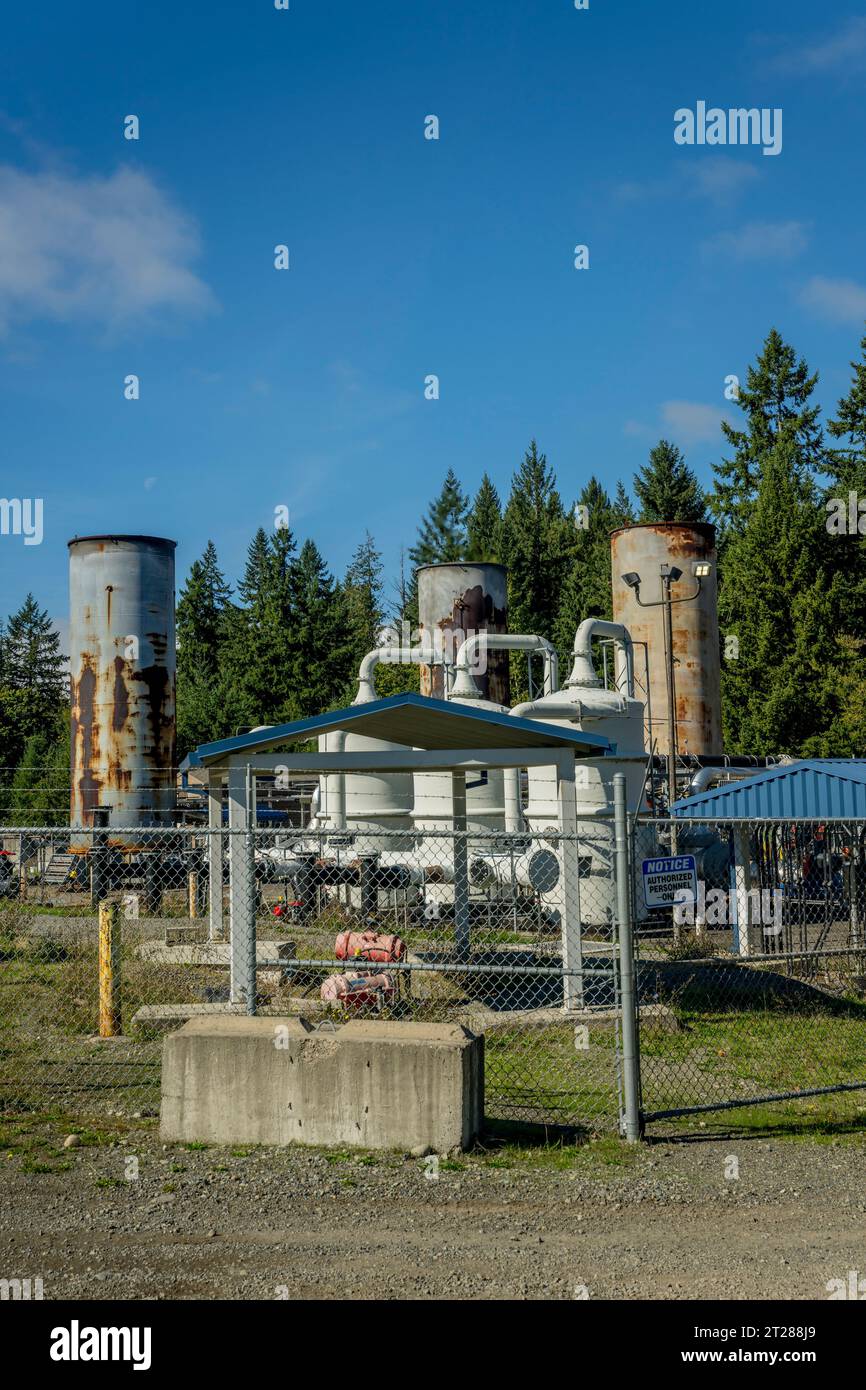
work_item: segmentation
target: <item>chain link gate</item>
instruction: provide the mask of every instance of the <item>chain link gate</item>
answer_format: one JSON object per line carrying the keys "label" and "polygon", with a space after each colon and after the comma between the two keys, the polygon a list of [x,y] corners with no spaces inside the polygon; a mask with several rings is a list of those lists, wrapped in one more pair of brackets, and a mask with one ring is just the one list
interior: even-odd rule
{"label": "chain link gate", "polygon": [[613,827],[593,820],[569,836],[552,829],[534,837],[479,830],[369,833],[185,827],[141,832],[133,844],[99,830],[3,828],[0,861],[0,1111],[51,1109],[78,1116],[158,1114],[163,1038],[191,1017],[228,1011],[303,1018],[313,1027],[338,1025],[350,1017],[458,1023],[485,1035],[485,1114],[490,1124],[543,1126],[550,1134],[615,1132],[617,1123],[619,978],[616,963]]}
{"label": "chain link gate", "polygon": [[641,1126],[769,1105],[793,1106],[792,1122],[820,1121],[866,1124],[866,859],[866,826],[858,822],[709,821],[701,824],[653,821],[660,853],[692,854],[696,860],[697,899],[691,902],[688,893],[670,912],[646,911],[639,902],[641,822],[631,826],[629,880],[635,919],[634,973],[639,1055]]}

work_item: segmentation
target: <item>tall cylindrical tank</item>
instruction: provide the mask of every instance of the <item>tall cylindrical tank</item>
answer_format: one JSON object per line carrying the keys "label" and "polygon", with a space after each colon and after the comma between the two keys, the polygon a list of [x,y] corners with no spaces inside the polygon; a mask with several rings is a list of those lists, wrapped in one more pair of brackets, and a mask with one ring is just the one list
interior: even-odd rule
{"label": "tall cylindrical tank", "polygon": [[[492,563],[450,563],[422,566],[417,570],[419,623],[423,641],[429,642],[435,654],[433,664],[420,667],[421,694],[441,699],[446,696],[446,672],[453,669],[459,649],[466,637],[484,631],[507,633],[507,572],[504,566]],[[486,670],[472,675],[481,696],[498,704],[510,704],[509,653],[489,650],[486,654]]]}
{"label": "tall cylindrical tank", "polygon": [[111,839],[130,846],[137,843],[136,831],[170,823],[176,795],[175,644],[175,541],[147,536],[94,536],[70,540],[71,828],[90,827],[94,807],[108,805]]}
{"label": "tall cylindrical tank", "polygon": [[[722,753],[719,637],[717,599],[717,561],[714,526],[698,523],[649,523],[617,529],[611,535],[613,618],[630,630],[634,642],[648,644],[651,721],[649,748],[655,742],[655,752],[666,755],[669,749],[664,607],[657,603],[662,597],[660,566],[665,563],[682,570],[682,578],[671,586],[674,600],[694,592],[698,583],[691,566],[700,560],[711,563],[711,573],[702,579],[700,593],[693,599],[672,604],[677,740],[678,752],[699,755],[713,755]],[[624,582],[621,575],[632,572],[641,575],[640,599],[659,606],[641,607],[633,588]],[[639,682],[645,669],[640,650],[634,661]]]}

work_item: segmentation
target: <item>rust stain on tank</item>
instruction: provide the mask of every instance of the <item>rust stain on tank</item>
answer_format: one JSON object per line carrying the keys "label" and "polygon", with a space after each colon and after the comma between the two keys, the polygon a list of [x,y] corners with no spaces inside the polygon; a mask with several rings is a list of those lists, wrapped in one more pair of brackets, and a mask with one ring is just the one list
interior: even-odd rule
{"label": "rust stain on tank", "polygon": [[[91,825],[94,806],[111,807],[110,824],[116,832],[170,823],[175,794],[174,765],[176,760],[174,650],[174,542],[148,537],[79,538],[70,543],[71,652],[72,825]],[[128,659],[129,634],[139,636],[142,658]],[[126,843],[125,832],[115,842]]]}
{"label": "rust stain on tank", "polygon": [[[459,586],[459,571],[485,571],[485,566],[457,562],[453,565],[421,567],[418,583],[426,570],[428,586],[427,603],[420,602],[421,630],[425,629],[425,607],[427,623],[436,627],[439,662],[421,667],[421,693],[440,699],[445,698],[445,670],[442,661],[453,667],[460,646],[465,637],[482,631],[507,632],[507,613],[483,582]],[[510,703],[510,678],[509,653],[488,650],[485,671],[472,674],[481,697],[506,705]],[[492,587],[505,590],[505,574],[500,566],[490,566]],[[459,587],[446,594],[452,575]]]}
{"label": "rust stain on tank", "polygon": [[80,776],[72,788],[73,806],[77,796],[85,825],[92,822],[92,809],[100,803],[100,782],[94,771],[99,761],[98,726],[94,717],[94,711],[97,680],[93,657],[88,653],[83,653],[81,664],[81,672],[78,680],[72,682],[71,717],[71,741],[73,756],[73,766],[81,768]]}
{"label": "rust stain on tank", "polygon": [[126,684],[126,662],[118,655],[114,661],[115,678],[114,683],[114,696],[112,712],[112,728],[116,731],[122,730],[129,715],[129,695]]}
{"label": "rust stain on tank", "polygon": [[[682,571],[682,577],[672,583],[672,596],[676,601],[672,609],[673,651],[676,698],[677,746],[683,752],[716,754],[722,751],[720,713],[720,667],[716,588],[715,530],[707,523],[650,523],[613,530],[611,544],[614,619],[626,624],[636,645],[646,642],[649,652],[652,728],[650,736],[657,741],[658,752],[666,752],[668,743],[664,611],[658,602],[663,596],[659,565],[670,563]],[[636,570],[642,579],[642,597],[653,606],[641,608],[632,590],[621,581],[622,574]],[[712,568],[699,589],[691,566],[698,560],[708,560]],[[642,695],[645,677],[643,652],[636,650],[636,674]]]}

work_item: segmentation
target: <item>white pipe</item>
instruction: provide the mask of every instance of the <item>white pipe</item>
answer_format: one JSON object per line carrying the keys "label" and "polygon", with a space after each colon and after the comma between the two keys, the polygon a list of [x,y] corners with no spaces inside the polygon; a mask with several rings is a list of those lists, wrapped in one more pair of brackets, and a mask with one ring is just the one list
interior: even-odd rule
{"label": "white pipe", "polygon": [[505,887],[524,886],[540,893],[551,893],[557,886],[560,876],[560,864],[554,852],[548,849],[541,850],[535,849],[518,857],[507,853],[486,852],[475,856],[470,860],[470,879],[474,887],[485,888],[495,883]]}
{"label": "white pipe", "polygon": [[755,776],[761,770],[756,768],[735,768],[728,766],[715,768],[707,767],[701,768],[690,780],[686,796],[691,796],[706,790],[716,782],[740,780]]}
{"label": "white pipe", "polygon": [[595,670],[592,655],[592,637],[613,638],[625,664],[628,697],[634,698],[634,661],[632,640],[629,631],[624,625],[596,618],[588,618],[578,626],[573,648],[574,664],[566,684],[566,688],[581,687],[598,687],[602,684]]}
{"label": "white pipe", "polygon": [[524,828],[524,822],[521,802],[520,787],[520,769],[516,767],[504,769],[505,823],[505,830],[510,833],[520,833]]}
{"label": "white pipe", "polygon": [[[558,654],[552,643],[537,634],[502,634],[483,631],[469,636],[461,645],[455,662],[455,680],[448,694],[448,699],[471,700],[481,698],[471,672],[477,667],[480,653],[489,649],[541,652],[543,660],[543,692],[548,696],[558,691]],[[507,832],[520,833],[524,828],[520,794],[520,768],[511,768],[504,771],[505,811],[505,827]]]}
{"label": "white pipe", "polygon": [[481,698],[471,673],[477,667],[480,655],[488,649],[541,652],[544,664],[543,687],[545,696],[554,693],[558,688],[558,655],[553,644],[546,639],[534,634],[502,634],[482,631],[467,638],[460,647],[455,664],[455,679],[448,699],[472,699]]}
{"label": "white pipe", "polygon": [[[329,807],[327,795],[324,799],[320,796],[317,820],[330,822],[330,827],[339,830],[346,830],[346,808],[345,775],[342,771],[328,776],[328,784],[333,793]],[[325,753],[335,752],[341,753],[345,750],[346,730],[337,730],[324,735]]]}
{"label": "white pipe", "polygon": [[384,647],[372,650],[363,659],[360,667],[358,680],[359,688],[353,704],[357,705],[374,701],[378,698],[375,683],[375,667],[380,664],[430,664],[433,659],[432,649],[426,643],[416,648],[394,647]]}

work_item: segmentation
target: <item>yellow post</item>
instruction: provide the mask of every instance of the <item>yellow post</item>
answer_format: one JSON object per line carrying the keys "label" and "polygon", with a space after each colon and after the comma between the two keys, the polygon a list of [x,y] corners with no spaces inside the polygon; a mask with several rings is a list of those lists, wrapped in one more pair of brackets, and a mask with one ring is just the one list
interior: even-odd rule
{"label": "yellow post", "polygon": [[198,901],[198,875],[196,871],[190,871],[188,877],[188,907],[189,917],[194,920],[198,915],[197,909]]}
{"label": "yellow post", "polygon": [[104,901],[99,904],[99,1034],[103,1038],[120,1036],[122,1032],[120,990],[121,984],[120,959],[120,923],[118,905]]}

